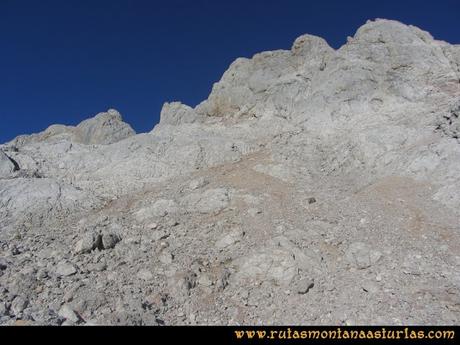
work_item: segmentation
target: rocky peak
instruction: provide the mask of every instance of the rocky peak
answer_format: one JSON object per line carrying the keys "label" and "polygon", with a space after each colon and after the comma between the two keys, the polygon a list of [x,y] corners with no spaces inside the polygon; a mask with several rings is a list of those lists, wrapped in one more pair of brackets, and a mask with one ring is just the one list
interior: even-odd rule
{"label": "rocky peak", "polygon": [[135,132],[130,125],[124,122],[121,115],[117,110],[110,109],[106,112],[103,112],[98,114],[92,118],[84,121],[77,125],[74,131],[74,137],[76,141],[85,144],[111,144],[122,140],[135,134]]}
{"label": "rocky peak", "polygon": [[116,109],[109,109],[108,111],[99,113],[93,117],[83,121],[76,126],[52,125],[42,132],[35,134],[19,136],[6,145],[18,147],[34,143],[45,142],[53,142],[62,140],[66,140],[87,145],[90,144],[105,145],[114,143],[136,134],[129,124],[123,122],[122,116]]}
{"label": "rocky peak", "polygon": [[433,39],[427,32],[394,21],[380,20],[366,22],[346,44],[336,51],[318,36],[300,36],[289,50],[275,50],[236,60],[215,84],[209,97],[194,109],[179,102],[164,103],[160,124],[150,132],[136,135],[113,108],[74,126],[53,125],[42,133],[16,138],[16,147],[0,146],[0,324],[11,324],[21,319],[40,324],[252,324],[261,322],[277,324],[434,324],[458,324],[460,319],[459,235],[460,203],[460,47]]}
{"label": "rocky peak", "polygon": [[411,25],[406,25],[400,22],[393,20],[381,19],[377,19],[373,21],[369,20],[362,26],[358,29],[354,37],[354,40],[364,41],[370,44],[382,44],[386,43],[394,45],[400,44],[405,45],[428,43],[432,43],[434,39],[431,34],[416,27]]}

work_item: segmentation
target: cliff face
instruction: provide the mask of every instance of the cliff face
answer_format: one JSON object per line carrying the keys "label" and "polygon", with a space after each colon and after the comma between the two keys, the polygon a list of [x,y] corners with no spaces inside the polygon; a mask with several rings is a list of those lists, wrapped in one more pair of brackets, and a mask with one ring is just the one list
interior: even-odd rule
{"label": "cliff face", "polygon": [[160,123],[150,133],[136,134],[114,109],[72,127],[55,125],[38,134],[18,137],[0,148],[0,324],[23,318],[31,323],[168,324],[302,323],[309,324],[363,323],[458,324],[460,317],[459,233],[460,179],[460,46],[435,40],[428,32],[392,20],[367,21],[338,51],[333,49],[322,39],[308,34],[297,38],[290,51],[263,52],[250,59],[237,59],[213,88],[209,98],[194,109],[178,102],[164,104]]}

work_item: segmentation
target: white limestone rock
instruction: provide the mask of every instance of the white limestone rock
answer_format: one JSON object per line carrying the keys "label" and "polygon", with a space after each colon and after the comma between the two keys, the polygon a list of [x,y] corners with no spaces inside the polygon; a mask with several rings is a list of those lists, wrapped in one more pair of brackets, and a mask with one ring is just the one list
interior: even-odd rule
{"label": "white limestone rock", "polygon": [[42,132],[37,134],[19,136],[8,144],[17,147],[43,142],[56,142],[62,140],[66,140],[87,145],[91,144],[104,145],[114,143],[134,135],[135,133],[131,126],[124,122],[120,113],[114,109],[109,109],[108,111],[99,113],[93,117],[83,121],[76,126],[52,125]]}
{"label": "white limestone rock", "polygon": [[77,273],[77,270],[74,264],[71,263],[66,261],[60,261],[56,267],[55,271],[58,276],[69,276],[73,275]]}
{"label": "white limestone rock", "polygon": [[262,282],[267,280],[271,280],[282,286],[288,286],[297,273],[297,267],[293,255],[286,250],[278,249],[269,249],[245,257],[238,260],[239,266],[238,270],[234,278],[238,281],[245,282]]}
{"label": "white limestone rock", "polygon": [[0,178],[6,178],[11,177],[14,172],[14,171],[19,170],[19,168],[16,163],[2,151],[0,149]]}
{"label": "white limestone rock", "polygon": [[231,198],[231,191],[227,188],[218,188],[214,189],[209,189],[203,192],[195,192],[183,198],[181,202],[184,207],[188,212],[209,213],[214,213],[219,212],[223,210],[230,204]]}
{"label": "white limestone rock", "polygon": [[161,199],[156,201],[151,205],[145,207],[136,212],[135,217],[140,221],[144,222],[149,219],[153,218],[164,217],[168,215],[173,214],[178,211],[178,204],[173,200]]}
{"label": "white limestone rock", "polygon": [[173,125],[177,125],[187,123],[194,123],[197,119],[197,115],[194,110],[190,107],[186,105],[179,102],[173,102],[171,103],[165,103],[161,111],[160,118],[160,124]]}
{"label": "white limestone rock", "polygon": [[135,131],[127,124],[123,120],[121,114],[116,110],[110,109],[106,112],[97,114],[96,116],[80,123],[75,129],[74,137],[76,141],[85,144],[100,144],[107,145],[127,138],[135,134]]}
{"label": "white limestone rock", "polygon": [[58,313],[58,315],[65,319],[74,323],[76,323],[80,321],[80,319],[78,315],[69,305],[66,304],[62,306]]}
{"label": "white limestone rock", "polygon": [[240,228],[236,228],[232,230],[227,234],[226,234],[221,238],[215,244],[217,248],[222,250],[223,249],[229,247],[242,240],[242,239],[244,235],[244,231]]}
{"label": "white limestone rock", "polygon": [[370,267],[378,262],[382,256],[381,252],[377,250],[372,248],[368,245],[364,243],[360,242],[355,242],[350,245],[346,253],[346,257],[350,264],[354,265],[359,269],[365,269]]}
{"label": "white limestone rock", "polygon": [[459,277],[460,159],[458,103],[460,99],[460,46],[434,39],[428,32],[395,21],[379,19],[367,22],[340,49],[333,49],[321,38],[306,34],[295,40],[291,49],[259,53],[250,58],[238,58],[213,87],[209,97],[193,109],[179,102],[165,103],[161,113],[161,122],[148,133],[136,134],[113,109],[73,126],[54,125],[40,133],[20,137],[0,146],[0,256],[5,258],[1,271],[0,299],[11,315],[10,303],[19,295],[32,302],[21,311],[48,324],[58,324],[63,289],[72,289],[65,297],[77,315],[100,324],[180,324],[187,322],[198,324],[341,324],[345,322],[360,324],[458,324]]}
{"label": "white limestone rock", "polygon": [[75,246],[74,251],[77,255],[78,254],[88,253],[95,249],[100,247],[102,243],[101,235],[93,232],[89,232],[89,233],[84,234],[81,239],[76,242]]}

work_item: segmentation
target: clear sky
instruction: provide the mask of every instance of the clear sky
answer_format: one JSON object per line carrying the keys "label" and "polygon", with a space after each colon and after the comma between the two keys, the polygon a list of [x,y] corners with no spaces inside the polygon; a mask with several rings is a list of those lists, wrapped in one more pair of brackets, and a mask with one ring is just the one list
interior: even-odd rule
{"label": "clear sky", "polygon": [[317,1],[285,0],[42,0],[0,0],[0,142],[5,142],[20,134],[38,132],[55,123],[69,124],[73,125],[111,107],[118,109],[137,132],[150,131],[158,120],[163,102],[179,100],[194,107],[206,98],[212,87],[235,58],[242,56],[247,57],[264,50],[289,49],[295,38],[305,33],[321,36],[337,49],[368,19],[380,18],[395,19],[431,32],[435,38],[460,44],[460,0],[384,0],[380,1],[364,0]]}

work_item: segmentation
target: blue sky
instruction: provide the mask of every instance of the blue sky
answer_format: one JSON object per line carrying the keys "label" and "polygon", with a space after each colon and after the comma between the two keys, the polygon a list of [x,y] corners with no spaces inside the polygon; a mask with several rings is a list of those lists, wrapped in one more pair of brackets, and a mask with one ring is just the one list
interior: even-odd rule
{"label": "blue sky", "polygon": [[38,132],[55,123],[76,124],[88,117],[112,107],[118,109],[137,132],[149,131],[158,121],[162,104],[167,101],[179,100],[193,107],[207,97],[213,85],[236,57],[247,57],[264,50],[289,49],[295,38],[305,33],[315,34],[326,39],[331,46],[338,48],[368,19],[381,18],[395,19],[430,31],[435,38],[460,44],[460,0],[417,1],[407,0],[366,1],[236,0],[170,0],[166,1],[128,0],[29,0],[0,0],[0,142],[5,142],[20,134]]}

